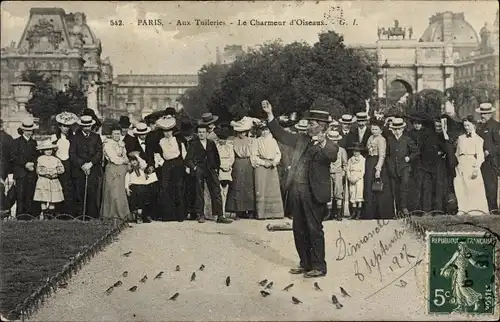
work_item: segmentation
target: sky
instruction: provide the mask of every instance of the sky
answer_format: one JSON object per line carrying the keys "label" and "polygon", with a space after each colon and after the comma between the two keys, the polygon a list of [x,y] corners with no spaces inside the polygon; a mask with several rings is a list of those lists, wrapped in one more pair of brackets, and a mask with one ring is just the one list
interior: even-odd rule
{"label": "sky", "polygon": [[[109,57],[114,68],[114,74],[195,74],[204,63],[215,61],[217,45],[222,49],[227,45],[253,46],[279,38],[285,43],[296,41],[316,42],[318,33],[325,30],[334,30],[344,35],[346,44],[374,44],[377,39],[377,27],[391,27],[396,18],[403,27],[413,26],[414,38],[420,37],[428,25],[429,19],[434,13],[447,11],[463,12],[466,19],[478,33],[486,21],[492,27],[498,7],[498,1],[303,1],[203,2],[147,2],[110,1],[106,2],[24,1],[2,1],[1,6],[1,47],[7,46],[13,41],[18,43],[28,20],[31,7],[59,7],[68,12],[85,12],[87,23],[96,36],[100,38],[103,50],[101,58]],[[238,20],[250,23],[250,19],[287,21],[287,26],[238,26]],[[289,26],[291,19],[324,20],[328,26]],[[196,26],[194,19],[207,19],[224,21],[227,26]],[[138,26],[138,19],[161,19],[164,26]],[[332,23],[338,14],[338,7],[342,8],[344,17],[349,24],[343,27]],[[124,26],[110,26],[110,20],[122,20]],[[177,26],[177,20],[191,21],[191,26]]]}

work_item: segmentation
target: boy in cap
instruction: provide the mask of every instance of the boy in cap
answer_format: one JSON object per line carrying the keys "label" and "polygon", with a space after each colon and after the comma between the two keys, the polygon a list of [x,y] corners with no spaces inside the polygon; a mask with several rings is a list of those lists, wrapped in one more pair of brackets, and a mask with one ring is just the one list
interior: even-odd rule
{"label": "boy in cap", "polygon": [[[332,197],[330,214],[326,220],[331,218],[335,218],[340,221],[342,220],[343,211],[344,187],[344,177],[346,169],[347,159],[347,153],[344,148],[339,146],[338,149],[339,149],[338,156],[336,161],[331,163],[330,169],[330,173],[332,184]],[[334,142],[337,146],[342,137],[339,132],[331,130],[327,132],[327,139]]]}

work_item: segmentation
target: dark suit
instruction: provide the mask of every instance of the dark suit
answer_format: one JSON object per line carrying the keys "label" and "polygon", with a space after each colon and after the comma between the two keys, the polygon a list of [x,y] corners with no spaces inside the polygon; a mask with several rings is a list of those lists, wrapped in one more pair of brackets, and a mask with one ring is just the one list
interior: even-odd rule
{"label": "dark suit", "polygon": [[271,132],[278,142],[294,148],[291,160],[289,173],[284,186],[288,194],[288,199],[286,213],[292,214],[295,245],[300,258],[300,265],[307,270],[315,269],[326,273],[327,269],[325,259],[325,242],[322,222],[328,212],[326,203],[331,200],[330,164],[336,161],[338,152],[338,146],[332,142],[326,141],[326,145],[322,148],[319,144],[314,144],[309,136],[302,134],[287,133],[279,124],[275,118],[268,125]]}
{"label": "dark suit", "polygon": [[93,166],[88,177],[86,211],[86,215],[95,218],[99,217],[100,203],[99,198],[100,194],[98,190],[101,186],[100,181],[102,177],[103,144],[99,135],[92,132],[87,137],[81,132],[76,133],[70,142],[70,160],[72,167],[72,175],[74,179],[76,204],[78,211],[83,211],[83,206],[85,195],[85,174],[81,168],[84,163],[91,162]]}
{"label": "dark suit", "polygon": [[219,177],[220,161],[220,156],[216,144],[212,140],[206,139],[206,150],[199,139],[194,139],[187,149],[187,153],[185,161],[186,166],[190,169],[191,173],[195,175],[196,179],[196,199],[195,206],[197,214],[202,215],[204,214],[204,184],[207,183],[211,199],[213,216],[222,216],[222,200]]}
{"label": "dark suit", "polygon": [[338,145],[343,148],[347,150],[347,137],[350,131],[350,130],[345,133],[344,132],[342,129],[339,129],[339,132],[342,137],[338,142]]}
{"label": "dark suit", "polygon": [[[394,135],[388,136],[387,143],[386,162],[391,183],[391,187],[393,192],[393,197],[396,202],[396,209],[399,211],[409,208],[407,202],[408,198],[408,190],[411,172],[411,163],[415,161],[420,155],[419,151],[414,141],[407,135],[404,134],[398,139]],[[409,161],[407,163],[404,157],[409,157]]]}
{"label": "dark suit", "polygon": [[[347,150],[348,156],[348,158],[352,157],[352,150],[348,148],[351,147],[356,143],[361,143],[363,147],[365,147],[366,148],[368,140],[371,135],[370,127],[366,126],[366,129],[360,141],[359,134],[359,128],[357,127],[353,127],[347,135],[345,141],[345,147],[343,147]],[[367,154],[367,149],[364,150],[366,151],[362,151],[362,155],[366,158]]]}
{"label": "dark suit", "polygon": [[[187,208],[187,212],[191,215],[191,219],[195,219],[194,217],[196,214],[196,176],[190,173],[186,173],[185,176],[185,200]],[[180,139],[182,143],[184,143],[186,150],[189,150],[190,145],[195,141],[196,137],[192,137],[189,141],[183,135]]]}
{"label": "dark suit", "polygon": [[137,137],[133,137],[129,135],[125,136],[123,140],[125,144],[125,148],[128,156],[131,152],[137,151],[135,152],[139,152],[139,157],[145,161],[148,162],[148,155],[149,149],[145,139],[143,140],[144,144],[140,145],[142,141]]}
{"label": "dark suit", "polygon": [[33,199],[36,185],[37,177],[36,171],[30,171],[26,169],[26,163],[30,162],[34,162],[34,169],[36,169],[37,158],[40,155],[36,149],[37,145],[36,141],[31,138],[28,140],[22,135],[13,141],[11,152],[11,159],[12,163],[13,177],[16,183],[16,198],[17,204],[16,211],[16,215],[25,214],[29,214],[33,216],[37,215],[37,210]]}
{"label": "dark suit", "polygon": [[498,209],[498,176],[500,176],[500,123],[492,118],[486,122],[477,124],[476,132],[484,141],[484,150],[489,152],[488,156],[485,156],[485,160],[481,166],[481,172],[482,172],[488,205],[490,211]]}

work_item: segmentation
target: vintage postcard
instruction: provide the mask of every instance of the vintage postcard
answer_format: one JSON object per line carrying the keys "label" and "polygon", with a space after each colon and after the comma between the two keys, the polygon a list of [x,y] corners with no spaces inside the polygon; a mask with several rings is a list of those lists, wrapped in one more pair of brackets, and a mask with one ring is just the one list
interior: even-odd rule
{"label": "vintage postcard", "polygon": [[1,5],[0,186],[0,321],[24,321],[482,321],[499,319],[500,190],[499,9],[498,1],[335,1],[3,1]]}

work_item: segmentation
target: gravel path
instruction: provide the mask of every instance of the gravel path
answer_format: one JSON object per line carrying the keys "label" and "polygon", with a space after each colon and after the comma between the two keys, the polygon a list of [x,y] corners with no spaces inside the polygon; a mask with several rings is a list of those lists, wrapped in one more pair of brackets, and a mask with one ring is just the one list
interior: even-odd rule
{"label": "gravel path", "polygon": [[[377,222],[357,221],[325,222],[327,248],[328,276],[314,280],[307,280],[300,276],[291,276],[286,271],[297,264],[292,232],[267,232],[265,226],[270,222],[242,220],[229,225],[211,223],[199,224],[195,222],[141,224],[127,229],[119,236],[119,240],[100,253],[73,278],[66,289],[59,290],[32,319],[44,321],[127,321],[260,320],[402,320],[471,320],[454,316],[426,317],[424,261],[414,269],[410,269],[418,259],[424,256],[424,246],[397,222],[388,222],[352,255],[338,262],[339,251],[343,249],[337,241],[340,231],[348,250],[349,243],[354,244],[377,227]],[[264,279],[275,282],[269,297],[260,296],[261,287],[256,283]],[[334,292],[343,305],[343,309],[336,309],[330,299]],[[105,290],[119,280],[124,283],[109,295],[105,295]],[[390,248],[378,260],[374,260],[374,253],[381,253],[380,242]],[[354,270],[356,260],[364,280],[360,281]],[[339,286],[344,287],[352,297],[341,297]],[[291,300],[292,295],[301,300],[302,304],[294,305]],[[176,301],[167,301],[176,292],[181,293]],[[165,272],[161,279],[152,279],[160,270]],[[374,263],[370,272],[363,257]],[[318,282],[323,291],[314,290],[313,281]],[[290,283],[295,285],[287,292],[281,290]],[[139,287],[136,292],[126,291],[135,284]],[[148,279],[144,284],[138,281],[147,273]],[[227,276],[231,277],[231,285],[227,288],[225,281]],[[190,276],[196,271],[196,280],[190,283]],[[133,251],[129,257],[121,256],[128,251]],[[122,277],[123,270],[129,272],[128,277]],[[197,270],[201,264],[205,265],[204,271]],[[414,258],[399,254],[405,251]],[[181,271],[175,272],[176,265],[180,265]]]}

